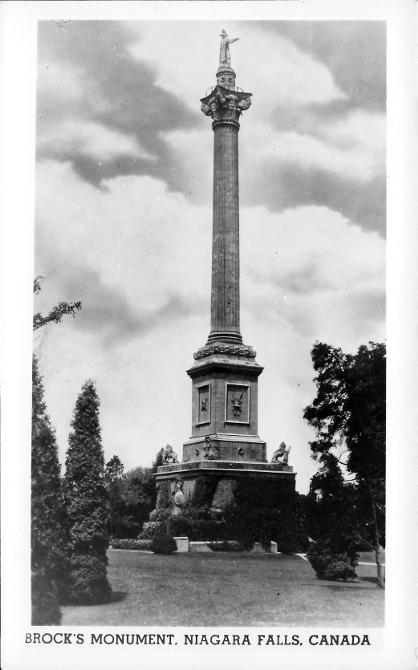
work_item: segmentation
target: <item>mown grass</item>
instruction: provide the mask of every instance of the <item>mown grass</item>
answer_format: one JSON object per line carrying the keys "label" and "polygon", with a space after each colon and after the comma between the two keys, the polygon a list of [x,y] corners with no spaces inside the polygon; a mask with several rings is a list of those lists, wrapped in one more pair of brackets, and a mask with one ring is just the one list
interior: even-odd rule
{"label": "mown grass", "polygon": [[341,583],[317,580],[309,563],[297,556],[239,553],[205,553],[175,554],[167,556],[129,550],[109,550],[109,576],[113,590],[112,601],[106,605],[64,607],[62,625],[199,626],[316,626],[371,627],[382,626],[384,622],[384,591],[375,585],[375,570],[373,566],[358,566],[358,581]]}

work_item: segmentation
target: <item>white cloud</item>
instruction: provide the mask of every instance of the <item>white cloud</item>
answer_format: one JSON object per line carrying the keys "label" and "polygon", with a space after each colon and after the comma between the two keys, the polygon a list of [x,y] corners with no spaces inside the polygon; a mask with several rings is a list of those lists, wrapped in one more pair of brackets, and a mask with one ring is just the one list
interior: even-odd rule
{"label": "white cloud", "polygon": [[67,63],[63,63],[56,60],[52,57],[40,60],[38,67],[37,91],[39,95],[66,102],[79,100],[84,96],[83,73],[82,68],[77,68]]}
{"label": "white cloud", "polygon": [[47,150],[50,154],[71,153],[79,153],[99,160],[105,161],[121,155],[129,155],[148,160],[154,160],[154,156],[150,154],[139,145],[135,137],[127,135],[98,123],[73,119],[51,125],[39,134],[38,143],[39,150]]}
{"label": "white cloud", "polygon": [[326,119],[315,127],[314,133],[293,131],[279,132],[273,130],[265,124],[250,123],[245,127],[246,141],[243,148],[243,161],[248,160],[280,164],[295,163],[306,169],[318,169],[333,173],[347,179],[357,181],[368,180],[383,172],[385,168],[385,119],[383,115],[355,110],[332,124]]}

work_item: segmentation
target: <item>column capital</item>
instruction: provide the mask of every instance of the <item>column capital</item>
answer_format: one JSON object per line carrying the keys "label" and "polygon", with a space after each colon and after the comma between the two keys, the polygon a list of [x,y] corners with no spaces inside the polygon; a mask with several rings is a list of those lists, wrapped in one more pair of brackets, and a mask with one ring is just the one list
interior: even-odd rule
{"label": "column capital", "polygon": [[217,84],[208,95],[201,99],[201,111],[206,115],[212,117],[213,121],[213,127],[219,123],[227,123],[230,125],[235,125],[239,129],[238,119],[242,113],[250,107],[252,94],[240,90],[236,88],[229,88],[218,85]]}

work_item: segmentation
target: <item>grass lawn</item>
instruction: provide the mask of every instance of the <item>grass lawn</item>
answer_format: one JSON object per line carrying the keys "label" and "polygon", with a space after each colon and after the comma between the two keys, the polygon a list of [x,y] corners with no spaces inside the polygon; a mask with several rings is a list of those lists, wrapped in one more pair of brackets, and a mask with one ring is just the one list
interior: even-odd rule
{"label": "grass lawn", "polygon": [[374,566],[358,566],[358,580],[351,582],[334,582],[317,580],[309,563],[301,557],[269,554],[229,553],[225,552],[177,554],[167,556],[129,550],[109,550],[109,577],[113,590],[112,602],[98,606],[68,606],[63,608],[62,625],[199,626],[312,626],[375,627],[384,625],[384,591],[376,586]]}

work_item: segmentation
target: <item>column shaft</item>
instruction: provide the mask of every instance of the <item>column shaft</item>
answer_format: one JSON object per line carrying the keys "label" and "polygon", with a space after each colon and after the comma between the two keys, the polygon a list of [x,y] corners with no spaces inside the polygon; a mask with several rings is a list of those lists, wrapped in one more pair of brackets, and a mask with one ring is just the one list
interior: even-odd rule
{"label": "column shaft", "polygon": [[213,125],[214,133],[214,173],[213,196],[213,244],[212,267],[211,316],[211,331],[208,341],[241,342],[240,325],[240,304],[239,281],[240,277],[239,258],[239,198],[238,175],[238,136],[239,124],[234,121],[215,121]]}

